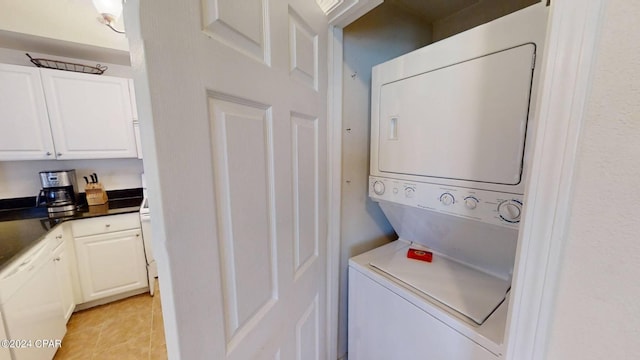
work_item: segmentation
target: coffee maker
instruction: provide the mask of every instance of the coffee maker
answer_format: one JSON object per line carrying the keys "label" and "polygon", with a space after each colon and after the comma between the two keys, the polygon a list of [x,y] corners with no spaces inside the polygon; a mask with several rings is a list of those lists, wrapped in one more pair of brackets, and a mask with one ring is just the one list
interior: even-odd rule
{"label": "coffee maker", "polygon": [[70,216],[75,214],[77,207],[78,193],[75,170],[60,170],[58,171],[44,171],[39,173],[42,189],[37,198],[37,206],[46,206],[50,217]]}

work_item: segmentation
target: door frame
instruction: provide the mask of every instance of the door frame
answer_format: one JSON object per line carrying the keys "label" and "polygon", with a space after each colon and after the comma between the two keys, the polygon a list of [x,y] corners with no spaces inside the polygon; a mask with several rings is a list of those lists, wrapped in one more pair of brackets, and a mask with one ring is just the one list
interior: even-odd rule
{"label": "door frame", "polygon": [[[547,331],[550,327],[555,303],[554,292],[562,259],[572,195],[573,174],[576,158],[576,149],[579,144],[583,110],[591,83],[591,69],[594,62],[604,0],[590,0],[587,4],[579,0],[556,0],[552,4],[544,63],[545,72],[541,85],[542,90],[538,102],[540,117],[538,121],[538,137],[535,142],[532,174],[537,174],[536,169],[546,169],[545,177],[530,175],[528,188],[528,205],[524,214],[519,271],[515,275],[521,285],[515,287],[512,296],[513,308],[509,317],[507,359],[538,359],[544,357],[547,345]],[[329,359],[337,359],[338,303],[340,249],[341,185],[343,28],[372,9],[376,5],[359,7],[358,14],[349,13],[348,22],[342,17],[333,18],[329,28],[328,49],[329,53],[328,112],[328,208],[329,214],[328,221],[327,334]],[[167,351],[170,358],[179,357],[179,346],[171,284],[171,270],[166,262],[158,262],[159,271],[163,279],[163,310],[165,314]],[[152,115],[144,55],[139,48],[134,60],[140,71],[134,73],[139,112],[150,120]],[[151,192],[159,188],[153,131],[152,126],[148,121],[142,136],[145,155],[145,169]],[[127,1],[125,5],[125,19],[128,35],[141,44],[139,22],[139,1]],[[162,243],[165,236],[163,225],[159,224],[153,227]],[[158,208],[158,219],[163,217],[162,208]],[[371,3],[380,3],[376,0],[366,0]]]}
{"label": "door frame", "polygon": [[[545,357],[555,301],[555,290],[565,245],[572,199],[573,176],[583,120],[583,112],[592,81],[591,70],[594,63],[601,26],[602,10],[606,0],[591,0],[586,3],[582,0],[555,0],[551,5],[546,41],[540,94],[536,100],[538,108],[537,133],[526,193],[527,204],[520,233],[518,256],[518,271],[515,276],[505,337],[506,345],[506,360],[541,359]],[[329,38],[328,130],[329,142],[328,167],[329,171],[328,264],[327,334],[330,359],[337,359],[339,266],[340,256],[342,136],[342,93],[343,29],[377,5],[363,7],[349,14],[348,19],[337,17],[330,22]],[[543,168],[544,176],[540,175]]]}
{"label": "door frame", "polygon": [[328,152],[327,156],[328,196],[327,208],[328,212],[327,247],[327,316],[326,323],[327,353],[330,360],[338,359],[339,293],[341,234],[341,202],[342,154],[342,113],[343,35],[343,28],[330,24],[328,40],[328,88],[327,101],[328,105],[327,118],[327,140]]}
{"label": "door frame", "polygon": [[505,341],[507,341],[506,359],[545,359],[556,300],[556,287],[563,261],[573,197],[574,174],[583,123],[583,115],[592,82],[592,70],[596,60],[597,46],[600,36],[605,0],[557,0],[552,3],[547,33],[540,95],[537,100],[539,112],[537,130],[538,135],[534,145],[532,165],[526,189],[528,205],[525,210],[519,240],[518,271],[514,276],[515,285],[511,296],[512,306],[508,320]]}

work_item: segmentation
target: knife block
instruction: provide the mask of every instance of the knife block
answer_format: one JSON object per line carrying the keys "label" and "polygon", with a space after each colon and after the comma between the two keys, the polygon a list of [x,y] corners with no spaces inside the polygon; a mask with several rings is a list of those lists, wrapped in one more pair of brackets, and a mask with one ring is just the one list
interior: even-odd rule
{"label": "knife block", "polygon": [[108,197],[104,188],[102,184],[98,182],[99,183],[90,183],[85,186],[86,199],[89,206],[98,205],[102,205],[108,202]]}

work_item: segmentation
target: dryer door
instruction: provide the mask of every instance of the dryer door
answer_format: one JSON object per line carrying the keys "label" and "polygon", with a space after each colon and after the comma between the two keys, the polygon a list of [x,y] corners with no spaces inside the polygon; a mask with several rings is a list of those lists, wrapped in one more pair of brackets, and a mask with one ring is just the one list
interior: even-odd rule
{"label": "dryer door", "polygon": [[531,89],[535,51],[535,45],[529,43],[381,85],[380,89],[378,168],[385,174],[401,174],[509,185],[515,185],[521,182],[523,158]]}

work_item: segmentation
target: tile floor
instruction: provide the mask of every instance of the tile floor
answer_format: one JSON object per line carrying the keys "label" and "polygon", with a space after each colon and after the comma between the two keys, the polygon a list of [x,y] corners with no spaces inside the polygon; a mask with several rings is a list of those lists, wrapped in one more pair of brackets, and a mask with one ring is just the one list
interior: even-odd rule
{"label": "tile floor", "polygon": [[62,346],[55,355],[54,360],[106,360],[110,359],[127,360],[162,360],[167,358],[159,289],[156,284],[156,294],[152,297],[146,293],[101,306],[77,312],[72,315],[67,325],[67,332],[62,342]]}

